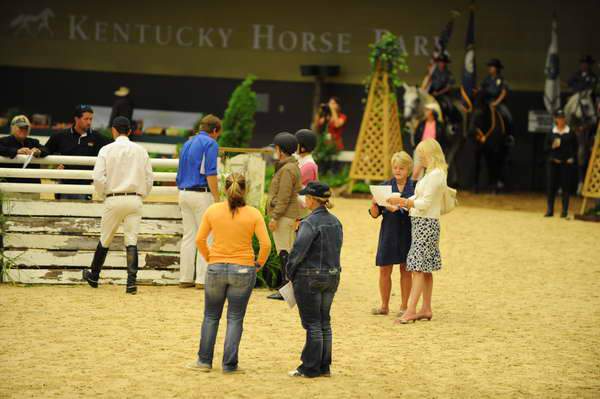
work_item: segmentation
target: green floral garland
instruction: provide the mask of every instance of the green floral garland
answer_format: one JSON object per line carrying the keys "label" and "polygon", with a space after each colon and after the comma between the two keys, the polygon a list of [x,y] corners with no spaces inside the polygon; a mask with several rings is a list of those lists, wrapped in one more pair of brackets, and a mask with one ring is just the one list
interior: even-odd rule
{"label": "green floral garland", "polygon": [[377,69],[378,63],[388,74],[391,93],[394,97],[398,88],[404,83],[399,77],[400,72],[408,72],[408,66],[406,60],[406,55],[403,51],[399,43],[397,36],[390,32],[385,32],[376,43],[369,45],[370,49],[369,58],[371,69],[369,74],[366,78],[364,82],[367,95],[371,81]]}

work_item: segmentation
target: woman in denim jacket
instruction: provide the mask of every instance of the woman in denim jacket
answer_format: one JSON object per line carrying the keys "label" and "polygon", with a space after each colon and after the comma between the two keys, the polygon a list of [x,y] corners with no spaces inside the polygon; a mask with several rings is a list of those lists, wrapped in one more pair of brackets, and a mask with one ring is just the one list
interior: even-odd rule
{"label": "woman in denim jacket", "polygon": [[306,341],[301,358],[302,364],[295,370],[288,373],[291,377],[309,377],[330,376],[330,367],[332,356],[332,333],[330,317],[330,311],[334,296],[338,288],[341,268],[340,263],[340,255],[343,238],[342,226],[338,219],[327,210],[333,206],[328,202],[332,192],[326,184],[318,182],[311,182],[299,193],[306,196],[306,206],[313,212],[301,222],[294,245],[290,254],[287,268],[288,278],[292,282],[302,324],[307,333]]}

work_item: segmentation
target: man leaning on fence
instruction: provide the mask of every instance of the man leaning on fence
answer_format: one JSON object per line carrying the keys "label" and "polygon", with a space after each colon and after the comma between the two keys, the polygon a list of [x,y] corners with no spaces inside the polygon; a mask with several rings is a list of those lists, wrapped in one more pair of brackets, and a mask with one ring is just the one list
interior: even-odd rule
{"label": "man leaning on fence", "polygon": [[[24,155],[38,157],[44,157],[48,155],[46,148],[36,139],[29,137],[31,129],[31,124],[28,118],[24,115],[17,115],[12,120],[10,125],[11,131],[11,135],[0,139],[0,155],[9,158],[14,158],[18,155]],[[4,178],[7,183],[40,183],[40,179],[22,178]],[[1,168],[21,168],[21,164],[0,164]],[[30,169],[39,169],[39,165],[30,163],[27,167]]]}
{"label": "man leaning on fence", "polygon": [[99,276],[111,243],[119,226],[123,223],[124,242],[127,258],[127,282],[126,293],[137,294],[136,282],[138,267],[138,258],[137,237],[139,232],[142,215],[143,200],[150,192],[153,185],[153,174],[151,162],[147,151],[141,146],[130,141],[128,136],[131,132],[130,121],[124,117],[118,117],[113,121],[112,132],[115,142],[104,147],[100,150],[93,172],[94,185],[96,192],[100,197],[105,198],[104,209],[101,220],[101,236],[91,264],[91,271],[83,270],[83,279],[87,281],[90,286],[97,289]]}
{"label": "man leaning on fence", "polygon": [[[72,127],[64,131],[53,134],[45,145],[51,155],[84,156],[88,156],[93,157],[97,156],[102,147],[112,142],[112,140],[95,131],[91,128],[94,112],[90,105],[81,104],[76,107],[74,113],[74,123]],[[87,200],[91,199],[91,195],[85,194],[57,194],[56,199],[72,199]],[[62,184],[88,185],[90,180],[70,179],[61,181]],[[92,167],[77,165],[60,165],[59,169],[89,170]]]}
{"label": "man leaning on fence", "polygon": [[221,122],[219,118],[209,114],[201,119],[199,133],[186,142],[181,150],[176,182],[179,189],[179,204],[182,213],[183,233],[180,252],[180,287],[185,288],[194,287],[203,288],[205,281],[207,269],[207,262],[197,251],[195,240],[198,229],[204,213],[209,206],[219,200],[217,173],[218,155],[219,148],[216,141],[221,131]]}

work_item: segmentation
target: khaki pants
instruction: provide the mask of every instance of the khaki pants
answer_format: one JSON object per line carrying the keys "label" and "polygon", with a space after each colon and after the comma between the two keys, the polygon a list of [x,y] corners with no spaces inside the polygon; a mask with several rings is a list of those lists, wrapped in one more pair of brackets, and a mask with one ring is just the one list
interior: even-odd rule
{"label": "khaki pants", "polygon": [[[179,191],[179,204],[182,214],[183,234],[180,251],[180,282],[185,283],[190,283],[205,284],[207,268],[207,262],[197,250],[195,240],[203,215],[206,210],[213,202],[212,194],[207,192]],[[212,244],[212,237],[209,237],[208,244]]]}
{"label": "khaki pants", "polygon": [[143,203],[142,198],[136,195],[129,195],[125,196],[116,196],[108,197],[104,203],[104,211],[101,220],[101,234],[100,239],[101,245],[105,248],[109,247],[119,226],[123,223],[124,240],[125,246],[133,246],[137,245],[137,239],[139,232],[142,215],[142,211]]}
{"label": "khaki pants", "polygon": [[284,251],[290,252],[294,242],[295,238],[295,219],[285,217],[281,217],[281,218],[277,220],[277,229],[272,233],[277,253]]}

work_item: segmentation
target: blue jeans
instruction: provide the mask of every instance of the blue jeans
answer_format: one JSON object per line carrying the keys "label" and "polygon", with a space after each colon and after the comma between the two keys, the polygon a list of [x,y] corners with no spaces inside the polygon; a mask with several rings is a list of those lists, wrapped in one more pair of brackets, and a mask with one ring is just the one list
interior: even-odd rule
{"label": "blue jeans", "polygon": [[339,271],[331,274],[316,271],[312,273],[299,271],[292,282],[302,324],[306,332],[306,342],[301,357],[302,363],[297,370],[309,377],[316,377],[329,373],[332,360],[332,331],[330,319],[330,309],[339,284]]}
{"label": "blue jeans", "polygon": [[212,264],[208,266],[205,288],[205,308],[202,326],[198,358],[201,363],[212,366],[216,336],[225,301],[228,300],[227,319],[227,325],[222,366],[224,371],[232,371],[237,369],[238,363],[238,352],[243,329],[243,322],[248,302],[256,281],[256,271],[255,267],[242,266],[234,264]]}

